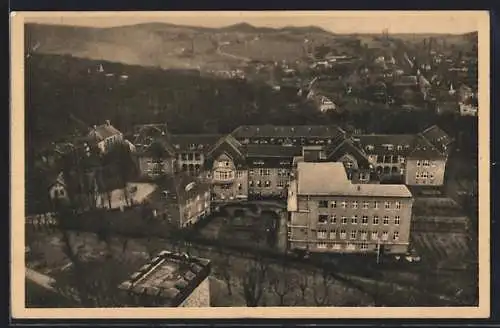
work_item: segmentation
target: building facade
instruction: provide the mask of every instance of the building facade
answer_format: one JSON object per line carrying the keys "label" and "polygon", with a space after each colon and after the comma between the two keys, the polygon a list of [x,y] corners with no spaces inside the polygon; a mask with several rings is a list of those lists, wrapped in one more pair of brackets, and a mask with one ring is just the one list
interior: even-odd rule
{"label": "building facade", "polygon": [[289,214],[288,229],[288,248],[294,250],[303,250],[311,252],[378,252],[396,254],[403,254],[407,252],[410,238],[410,232],[413,198],[407,187],[403,185],[355,184],[348,180],[342,163],[312,163],[302,162],[297,164],[297,169],[289,188],[287,201]]}
{"label": "building facade", "polygon": [[211,272],[211,265],[210,260],[191,256],[184,254],[179,254],[166,251],[162,251],[148,263],[130,276],[129,279],[119,285],[124,301],[127,306],[155,307],[210,307],[210,287],[208,279]]}
{"label": "building facade", "polygon": [[107,152],[115,144],[126,142],[125,141],[122,133],[113,126],[111,124],[109,120],[106,120],[105,124],[97,126],[95,125],[88,134],[88,137],[97,144],[98,149],[103,153]]}

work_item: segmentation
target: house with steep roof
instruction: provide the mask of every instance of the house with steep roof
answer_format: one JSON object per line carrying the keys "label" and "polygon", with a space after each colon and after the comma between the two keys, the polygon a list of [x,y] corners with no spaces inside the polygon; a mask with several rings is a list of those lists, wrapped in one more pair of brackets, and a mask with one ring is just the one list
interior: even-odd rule
{"label": "house with steep roof", "polygon": [[167,222],[176,228],[184,228],[195,224],[200,220],[209,215],[211,210],[211,205],[210,184],[203,180],[194,177],[183,172],[163,177],[163,178],[157,181],[157,188],[144,200],[152,211],[153,216],[161,219]]}
{"label": "house with steep roof", "polygon": [[177,172],[176,153],[166,136],[159,136],[154,139],[152,138],[146,143],[141,143],[141,145],[136,148],[135,156],[141,177],[145,178],[154,179]]}
{"label": "house with steep roof", "polygon": [[87,136],[90,141],[94,142],[102,153],[106,152],[115,144],[124,142],[123,134],[119,130],[112,126],[109,120],[106,120],[105,124],[99,125],[100,126],[94,125],[89,132]]}
{"label": "house with steep roof", "polygon": [[204,166],[206,172],[205,177],[212,183],[212,200],[216,202],[222,202],[248,198],[248,173],[244,148],[245,147],[230,134],[222,137],[207,151]]}

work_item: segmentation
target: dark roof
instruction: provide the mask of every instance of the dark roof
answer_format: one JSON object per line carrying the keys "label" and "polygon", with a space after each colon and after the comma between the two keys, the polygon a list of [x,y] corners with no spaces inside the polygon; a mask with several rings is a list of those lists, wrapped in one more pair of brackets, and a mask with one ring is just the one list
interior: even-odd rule
{"label": "dark roof", "polygon": [[370,168],[370,163],[365,152],[352,141],[352,139],[346,139],[334,147],[327,147],[326,151],[327,153],[326,155],[328,160],[336,161],[346,154],[350,154],[354,156],[360,168]]}
{"label": "dark roof", "polygon": [[220,134],[177,134],[171,136],[170,141],[173,147],[177,151],[200,150],[205,152],[213,146],[220,138],[225,136]]}
{"label": "dark roof", "polygon": [[298,138],[305,137],[336,138],[345,132],[336,125],[310,125],[288,126],[260,125],[247,125],[245,126],[240,126],[231,133],[235,138],[240,139],[256,137],[271,137]]}
{"label": "dark roof", "polygon": [[[369,135],[358,135],[353,137],[353,141],[359,144],[359,147],[368,154],[385,155],[398,155],[405,156],[409,154],[413,149],[416,140],[416,136],[412,134],[398,134],[392,135],[374,134]],[[394,145],[391,151],[384,145]],[[373,150],[369,150],[369,146],[373,146]]]}
{"label": "dark roof", "polygon": [[250,144],[245,146],[247,157],[288,157],[292,158],[295,156],[300,156],[302,153],[302,147],[298,146],[292,146],[270,145],[254,145]]}
{"label": "dark roof", "polygon": [[442,152],[438,150],[435,146],[422,136],[418,134],[417,141],[414,148],[408,156],[409,158],[426,159],[440,159],[444,156]]}
{"label": "dark roof", "polygon": [[431,143],[436,149],[442,153],[447,152],[449,146],[453,141],[444,131],[437,126],[434,125],[422,131],[421,135]]}
{"label": "dark roof", "polygon": [[176,153],[170,142],[166,136],[162,136],[154,138],[148,138],[148,140],[143,140],[149,143],[145,144],[143,143],[136,146],[137,152],[139,154],[152,156],[159,155],[163,156],[168,155],[173,157]]}
{"label": "dark roof", "polygon": [[170,200],[181,204],[194,197],[209,190],[210,189],[210,185],[196,178],[185,173],[178,173],[171,176],[166,177],[158,183],[159,190],[164,191],[168,191],[171,196],[175,196],[174,198],[170,198]]}
{"label": "dark roof", "polygon": [[244,154],[243,145],[230,134],[219,138],[219,140],[207,151],[207,156],[210,156],[218,150],[225,145],[229,146],[233,151],[235,151],[239,158],[240,157],[244,157]]}
{"label": "dark roof", "polygon": [[138,148],[142,145],[146,145],[150,143],[152,139],[161,138],[169,139],[170,135],[167,129],[166,124],[145,124],[143,125],[139,125],[134,127],[133,139],[133,144]]}

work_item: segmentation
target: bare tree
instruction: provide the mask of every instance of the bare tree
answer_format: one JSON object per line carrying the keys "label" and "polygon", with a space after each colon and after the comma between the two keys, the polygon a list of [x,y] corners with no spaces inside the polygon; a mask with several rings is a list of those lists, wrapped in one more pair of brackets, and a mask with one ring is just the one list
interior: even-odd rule
{"label": "bare tree", "polygon": [[310,279],[308,274],[307,273],[301,274],[303,272],[299,272],[299,274],[297,278],[297,285],[299,288],[301,292],[301,299],[302,305],[306,305],[306,293],[309,287],[309,285]]}
{"label": "bare tree", "polygon": [[286,296],[292,291],[294,283],[291,274],[289,264],[285,262],[280,265],[278,269],[270,272],[270,279],[269,283],[271,291],[278,297],[278,305],[282,306],[286,305]]}
{"label": "bare tree", "polygon": [[220,250],[217,255],[218,259],[217,262],[218,270],[217,270],[226,284],[227,292],[230,297],[233,294],[232,289],[232,273],[231,271],[232,267],[231,262],[231,258],[230,254],[221,250]]}
{"label": "bare tree", "polygon": [[324,306],[328,305],[330,296],[330,288],[334,281],[328,270],[322,269],[319,278],[316,274],[314,277],[313,284],[313,295],[314,301],[317,306]]}
{"label": "bare tree", "polygon": [[261,300],[265,286],[265,280],[266,282],[268,268],[269,266],[267,262],[261,258],[256,258],[249,260],[248,267],[248,272],[242,280],[243,290],[243,296],[245,297],[246,303],[248,307],[254,307],[258,306]]}

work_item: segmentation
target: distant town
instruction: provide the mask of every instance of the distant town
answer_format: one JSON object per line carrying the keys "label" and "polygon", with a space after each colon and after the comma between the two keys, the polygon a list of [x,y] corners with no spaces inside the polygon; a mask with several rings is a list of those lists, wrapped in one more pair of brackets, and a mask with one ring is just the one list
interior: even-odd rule
{"label": "distant town", "polygon": [[[478,187],[477,149],[478,83],[477,32],[461,35],[394,35],[385,30],[373,35],[337,35],[318,28],[260,28],[244,23],[218,29],[153,24],[97,29],[28,24],[26,28],[26,278],[28,307],[88,307],[331,306],[475,306],[478,301],[477,255]],[[146,35],[163,40],[158,50],[121,50],[120,60],[105,55],[121,47],[122,29],[138,40]]]}

